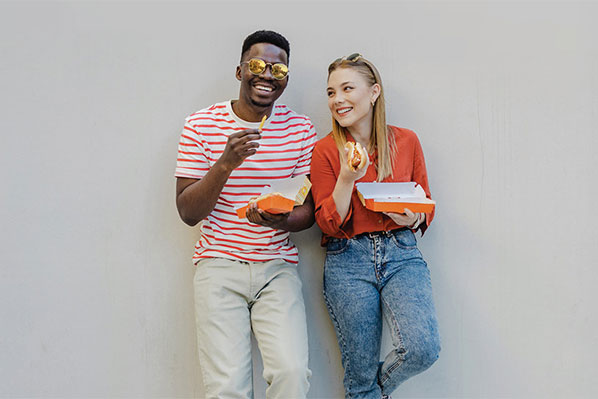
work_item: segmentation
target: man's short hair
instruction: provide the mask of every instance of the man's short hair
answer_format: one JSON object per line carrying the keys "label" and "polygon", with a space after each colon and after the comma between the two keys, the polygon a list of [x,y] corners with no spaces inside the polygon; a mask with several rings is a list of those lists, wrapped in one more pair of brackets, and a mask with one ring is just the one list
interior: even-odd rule
{"label": "man's short hair", "polygon": [[273,31],[267,30],[259,30],[247,36],[243,43],[242,49],[241,58],[242,59],[244,55],[251,47],[253,45],[257,43],[267,43],[272,44],[284,50],[287,55],[288,60],[290,56],[290,46],[288,41],[285,37],[278,33]]}

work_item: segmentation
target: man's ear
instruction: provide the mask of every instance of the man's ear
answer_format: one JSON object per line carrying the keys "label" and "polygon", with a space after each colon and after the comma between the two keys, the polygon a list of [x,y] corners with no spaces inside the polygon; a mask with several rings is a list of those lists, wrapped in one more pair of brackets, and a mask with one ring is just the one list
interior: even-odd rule
{"label": "man's ear", "polygon": [[241,73],[241,68],[242,67],[238,66],[237,65],[235,75],[237,80],[240,81],[242,80]]}

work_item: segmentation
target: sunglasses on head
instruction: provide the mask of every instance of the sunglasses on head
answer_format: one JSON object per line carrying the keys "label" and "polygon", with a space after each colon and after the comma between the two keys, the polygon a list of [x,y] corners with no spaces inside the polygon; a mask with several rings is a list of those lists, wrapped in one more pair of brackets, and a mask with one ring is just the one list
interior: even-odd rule
{"label": "sunglasses on head", "polygon": [[335,63],[347,60],[352,62],[356,62],[357,61],[361,58],[364,57],[359,53],[353,53],[353,54],[343,57],[339,58],[334,61]]}
{"label": "sunglasses on head", "polygon": [[265,71],[268,65],[270,66],[272,75],[275,79],[280,80],[284,79],[288,74],[288,66],[284,64],[280,63],[267,63],[263,60],[258,58],[253,58],[247,61],[241,62],[241,66],[247,62],[250,72],[255,75],[259,75]]}

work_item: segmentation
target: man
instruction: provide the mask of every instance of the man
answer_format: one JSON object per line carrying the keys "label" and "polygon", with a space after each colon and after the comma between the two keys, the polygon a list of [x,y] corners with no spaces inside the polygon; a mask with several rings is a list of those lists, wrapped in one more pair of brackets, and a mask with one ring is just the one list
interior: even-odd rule
{"label": "man", "polygon": [[[272,181],[308,174],[316,133],[309,118],[295,113],[284,105],[274,104],[288,84],[289,43],[282,35],[271,31],[258,31],[245,38],[236,77],[240,82],[239,99],[216,104],[188,116],[180,141],[176,172],[177,208],[183,221],[192,226],[201,222],[201,236],[195,247],[193,259],[197,266],[194,282],[198,347],[204,385],[207,398],[251,398],[253,394],[252,379],[251,330],[255,336],[262,355],[268,398],[305,398],[309,385],[308,351],[305,312],[300,280],[296,268],[298,261],[298,250],[289,240],[289,233],[310,227],[314,223],[313,202],[310,195],[303,205],[295,207],[290,213],[279,215],[270,214],[252,205],[247,212],[247,219],[239,219],[234,209],[247,203]],[[268,116],[262,130],[258,129],[263,115]]]}

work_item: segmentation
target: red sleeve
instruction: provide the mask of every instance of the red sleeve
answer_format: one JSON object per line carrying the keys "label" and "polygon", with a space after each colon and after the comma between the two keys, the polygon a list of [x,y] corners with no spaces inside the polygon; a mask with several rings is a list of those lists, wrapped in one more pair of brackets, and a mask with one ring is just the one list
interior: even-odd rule
{"label": "red sleeve", "polygon": [[[413,173],[412,180],[422,186],[426,194],[427,198],[431,199],[431,193],[429,187],[427,173],[424,156],[422,148],[418,138],[414,135],[415,142],[414,143],[413,166]],[[421,229],[423,235],[428,226],[431,224],[435,214],[435,210],[426,214],[426,221],[418,228]]]}
{"label": "red sleeve", "polygon": [[352,213],[352,206],[350,206],[349,211],[344,221],[342,221],[336,209],[336,205],[332,196],[337,181],[339,166],[339,162],[338,151],[335,145],[331,148],[329,137],[326,137],[317,143],[313,152],[312,158],[310,175],[312,183],[312,193],[314,200],[316,221],[323,233],[331,236],[338,235],[346,221],[350,220]]}

